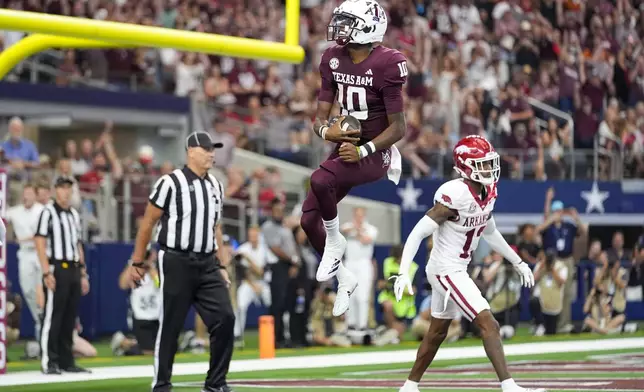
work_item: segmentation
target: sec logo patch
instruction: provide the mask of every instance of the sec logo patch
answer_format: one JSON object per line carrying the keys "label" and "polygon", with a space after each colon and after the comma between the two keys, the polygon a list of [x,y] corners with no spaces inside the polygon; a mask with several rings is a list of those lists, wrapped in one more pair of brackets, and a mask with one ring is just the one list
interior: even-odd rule
{"label": "sec logo patch", "polygon": [[335,57],[331,59],[330,58],[329,65],[331,69],[336,70],[339,66],[339,60]]}

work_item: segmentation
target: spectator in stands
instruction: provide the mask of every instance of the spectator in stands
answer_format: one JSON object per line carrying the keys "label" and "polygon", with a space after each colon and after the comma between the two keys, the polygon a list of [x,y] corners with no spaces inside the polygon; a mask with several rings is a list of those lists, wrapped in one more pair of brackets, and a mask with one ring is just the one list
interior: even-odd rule
{"label": "spectator in stands", "polygon": [[341,321],[332,316],[333,305],[335,300],[335,294],[330,287],[321,287],[316,292],[315,298],[312,303],[311,308],[311,319],[310,326],[312,333],[312,343],[316,345],[327,346],[350,347],[352,342],[344,334],[340,333],[344,328]]}
{"label": "spectator in stands", "polygon": [[76,63],[76,52],[72,49],[69,50],[65,51],[63,61],[59,68],[60,74],[59,72],[56,78],[56,85],[61,86],[68,86],[73,85],[76,80],[80,78],[81,74],[80,70]]}
{"label": "spectator in stands", "polygon": [[[385,326],[391,331],[387,336],[392,338],[381,341],[385,344],[402,339],[409,323],[416,317],[417,313],[415,302],[415,296],[404,292],[401,300],[397,302],[393,290],[393,282],[390,277],[398,274],[400,265],[400,259],[402,255],[402,246],[396,245],[391,248],[389,257],[384,260],[382,270],[382,276],[378,283],[378,287],[380,291],[377,300],[382,309]],[[412,262],[409,277],[413,281],[419,266],[414,262]],[[412,292],[417,293],[415,285]]]}
{"label": "spectator in stands", "polygon": [[548,178],[556,180],[560,179],[564,179],[566,167],[565,156],[565,152],[570,146],[570,133],[567,123],[560,127],[556,119],[552,117],[548,120],[547,129],[541,133],[541,141],[544,151],[544,169]]}
{"label": "spectator in stands", "polygon": [[546,69],[542,69],[539,73],[539,78],[537,83],[531,90],[531,96],[536,99],[554,107],[558,107],[559,91],[559,86],[553,84],[552,80],[550,75]]}
{"label": "spectator in stands", "polygon": [[72,348],[73,354],[75,358],[92,358],[97,356],[97,349],[87,340],[80,336],[83,330],[79,317],[76,320],[76,326],[73,332],[73,343]]}
{"label": "spectator in stands", "polygon": [[234,252],[234,256],[237,273],[237,278],[241,283],[237,290],[237,302],[235,326],[235,333],[236,347],[243,348],[244,344],[244,332],[246,324],[248,309],[251,303],[267,307],[271,307],[271,292],[269,284],[264,278],[270,276],[265,269],[269,255],[269,250],[266,245],[266,240],[262,238],[260,228],[252,225],[247,232],[248,241],[239,246]]}
{"label": "spectator in stands", "polygon": [[43,179],[35,185],[36,194],[36,198],[37,202],[43,205],[47,204],[52,200],[51,191],[51,184],[49,179]]}
{"label": "spectator in stands", "polygon": [[592,103],[588,97],[583,97],[580,109],[575,112],[574,119],[575,126],[574,143],[575,148],[582,149],[594,149],[594,139],[599,127],[599,116],[597,112],[593,112]]}
{"label": "spectator in stands", "polygon": [[200,85],[206,69],[210,64],[207,56],[203,53],[187,52],[182,54],[181,59],[176,65],[175,74],[175,94],[179,96],[187,96],[200,91]]}
{"label": "spectator in stands", "polygon": [[514,83],[507,86],[507,99],[504,100],[501,105],[501,112],[506,114],[509,117],[510,125],[513,130],[519,121],[527,126],[529,121],[534,117],[534,113],[529,104],[521,94],[518,88]]}
{"label": "spectator in stands", "polygon": [[283,185],[281,174],[279,168],[273,166],[269,166],[262,170],[258,170],[255,175],[260,181],[260,189],[258,199],[261,208],[264,215],[270,215],[271,205],[276,199],[283,203],[287,202],[285,193],[282,189]]}
{"label": "spectator in stands", "polygon": [[254,66],[249,60],[240,58],[235,61],[235,66],[228,76],[230,83],[232,92],[235,96],[238,104],[245,108],[251,95],[258,95],[262,93],[263,86],[260,78]]}
{"label": "spectator in stands", "polygon": [[111,132],[111,125],[109,122],[96,144],[96,149],[99,150],[103,149],[105,153],[101,152],[96,153],[93,158],[93,164],[91,170],[87,172],[80,177],[80,187],[84,192],[93,193],[97,192],[101,185],[105,175],[109,173],[114,184],[121,179],[123,172],[121,162],[116,153],[113,141],[113,136]]}
{"label": "spectator in stands", "polygon": [[530,303],[530,309],[536,323],[535,336],[552,335],[557,333],[558,318],[562,310],[564,304],[563,299],[565,285],[570,271],[563,262],[557,259],[557,254],[555,250],[549,249],[546,253],[544,258],[539,261],[534,271],[536,287],[533,291],[533,297]]}
{"label": "spectator in stands", "polygon": [[5,337],[6,347],[9,347],[19,339],[20,335],[20,322],[22,307],[22,298],[17,294],[12,291],[12,285],[11,281],[7,281],[6,314],[5,313],[6,321],[6,326]]}
{"label": "spectator in stands", "polygon": [[221,69],[218,65],[214,64],[210,68],[210,72],[204,83],[204,94],[207,99],[217,104],[230,104],[235,103],[235,98],[230,91],[230,85],[228,79],[222,76]]}
{"label": "spectator in stands", "polygon": [[270,251],[277,261],[269,265],[271,277],[270,283],[271,295],[271,303],[270,314],[274,317],[275,323],[275,341],[277,347],[286,347],[286,342],[284,332],[284,326],[283,319],[284,315],[288,310],[288,290],[289,282],[298,275],[301,264],[301,260],[297,252],[297,246],[292,231],[283,225],[284,213],[284,209],[283,202],[276,198],[271,203],[271,217],[261,227],[262,234]]}
{"label": "spectator in stands", "polygon": [[37,148],[33,142],[23,137],[24,131],[24,122],[18,117],[14,117],[9,120],[8,126],[9,132],[9,137],[2,145],[5,159],[9,161],[12,172],[19,172],[25,169],[35,169],[39,167],[39,156]]}
{"label": "spectator in stands", "polygon": [[[58,160],[56,173],[53,174],[55,178],[63,176],[74,179],[72,168],[72,164],[70,159],[66,158],[62,158]],[[70,205],[78,210],[80,210],[82,202],[78,182],[77,184],[76,180],[72,186],[72,193],[70,201]]]}
{"label": "spectator in stands", "polygon": [[483,281],[487,288],[485,295],[490,305],[491,311],[501,327],[501,335],[504,339],[513,337],[519,321],[519,302],[521,291],[521,283],[520,278],[508,262],[498,253],[494,251],[488,256],[489,260],[485,260],[486,268],[482,271],[483,277]]}
{"label": "spectator in stands", "polygon": [[546,249],[554,249],[557,253],[557,260],[563,262],[568,271],[571,271],[567,277],[564,290],[563,309],[560,314],[558,328],[568,332],[572,331],[571,316],[571,308],[574,286],[574,273],[576,266],[576,261],[573,256],[573,249],[575,238],[582,235],[586,235],[588,231],[586,226],[579,218],[578,211],[574,208],[564,209],[564,203],[558,200],[552,201],[555,194],[554,188],[549,188],[546,195],[546,199],[544,210],[545,221],[537,227],[537,232],[542,233],[543,241],[543,247]]}
{"label": "spectator in stands", "polygon": [[89,162],[82,158],[78,152],[77,145],[75,141],[70,139],[66,142],[63,156],[70,160],[73,176],[77,178],[89,171],[91,167]]}

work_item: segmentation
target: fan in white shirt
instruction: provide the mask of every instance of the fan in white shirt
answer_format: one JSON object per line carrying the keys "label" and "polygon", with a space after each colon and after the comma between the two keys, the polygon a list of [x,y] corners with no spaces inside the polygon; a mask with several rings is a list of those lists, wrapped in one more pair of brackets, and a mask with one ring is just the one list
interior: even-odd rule
{"label": "fan in white shirt", "polygon": [[17,253],[19,274],[19,281],[22,292],[28,307],[33,317],[35,325],[35,336],[38,337],[40,333],[40,320],[39,316],[40,312],[37,303],[37,287],[41,283],[42,275],[34,243],[34,238],[40,214],[43,208],[42,204],[36,202],[36,194],[34,186],[30,185],[25,185],[23,189],[23,204],[12,207],[8,209],[6,216],[7,223],[11,225],[17,241],[20,247]]}
{"label": "fan in white shirt", "polygon": [[[373,302],[372,297],[375,287],[375,268],[373,264],[374,244],[378,234],[378,229],[367,222],[365,218],[366,212],[364,208],[358,206],[354,211],[354,220],[342,225],[341,232],[347,237],[347,247],[345,255],[346,266],[359,280],[356,291],[352,297],[347,316],[347,323],[350,329],[364,333],[368,326],[369,312]],[[361,340],[362,334],[355,333],[357,342]]]}
{"label": "fan in white shirt", "polygon": [[258,305],[262,303],[269,308],[271,304],[271,292],[268,280],[271,279],[265,273],[264,268],[267,263],[269,255],[269,250],[260,234],[260,228],[253,226],[248,229],[247,238],[249,240],[238,247],[235,258],[244,270],[244,276],[242,282],[237,291],[237,310],[234,333],[238,345],[243,345],[243,336],[246,323],[247,313],[249,307],[252,302]]}

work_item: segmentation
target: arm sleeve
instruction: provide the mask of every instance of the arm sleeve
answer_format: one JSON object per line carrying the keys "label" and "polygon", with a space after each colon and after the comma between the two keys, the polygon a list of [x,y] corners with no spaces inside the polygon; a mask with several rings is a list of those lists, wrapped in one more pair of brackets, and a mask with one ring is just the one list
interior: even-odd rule
{"label": "arm sleeve", "polygon": [[171,187],[170,183],[173,181],[166,175],[158,180],[153,187],[153,189],[149,197],[149,201],[155,206],[160,209],[165,209],[167,203],[170,197],[171,193]]}
{"label": "arm sleeve", "polygon": [[39,218],[36,232],[34,236],[47,237],[49,233],[49,229],[51,218],[51,214],[48,208],[45,208],[41,213]]}
{"label": "arm sleeve", "polygon": [[435,231],[439,227],[437,223],[426,214],[415,226],[409,235],[404,245],[400,268],[399,270],[401,274],[409,274],[411,264],[419,249],[421,242]]}
{"label": "arm sleeve", "polygon": [[387,114],[389,115],[404,112],[403,87],[407,80],[408,71],[406,57],[399,52],[396,52],[387,64],[387,67],[384,71],[384,76],[383,83],[381,87],[381,92]]}
{"label": "arm sleeve", "polygon": [[333,103],[335,98],[337,88],[334,81],[332,72],[329,63],[331,57],[328,50],[322,55],[320,63],[319,68],[321,79],[321,85],[320,90],[318,94],[318,101]]}
{"label": "arm sleeve", "polygon": [[510,246],[501,234],[497,229],[495,223],[494,218],[490,217],[487,225],[483,232],[483,237],[490,246],[493,249],[501,254],[506,259],[515,265],[521,263],[522,261],[520,257]]}

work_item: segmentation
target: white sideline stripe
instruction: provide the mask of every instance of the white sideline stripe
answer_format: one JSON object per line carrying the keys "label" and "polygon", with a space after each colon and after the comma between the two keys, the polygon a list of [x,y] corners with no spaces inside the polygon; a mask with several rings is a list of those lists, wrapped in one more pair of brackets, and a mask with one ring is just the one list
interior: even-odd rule
{"label": "white sideline stripe", "polygon": [[[269,359],[235,360],[231,362],[230,373],[238,372],[335,367],[363,365],[373,365],[411,363],[415,360],[417,349],[409,350],[373,352],[288,357]],[[10,373],[0,377],[0,386],[8,386],[119,379],[153,377],[153,365],[139,365],[134,366],[99,367],[92,368],[92,374],[68,374],[49,376],[36,371]],[[505,345],[506,356],[519,355],[564,353],[644,348],[644,338],[623,338],[615,339],[568,341],[512,344]],[[437,352],[436,360],[469,359],[486,358],[484,348],[480,345],[475,347],[445,348]],[[208,361],[198,363],[176,363],[173,368],[173,376],[194,375],[204,375],[208,370]]]}

